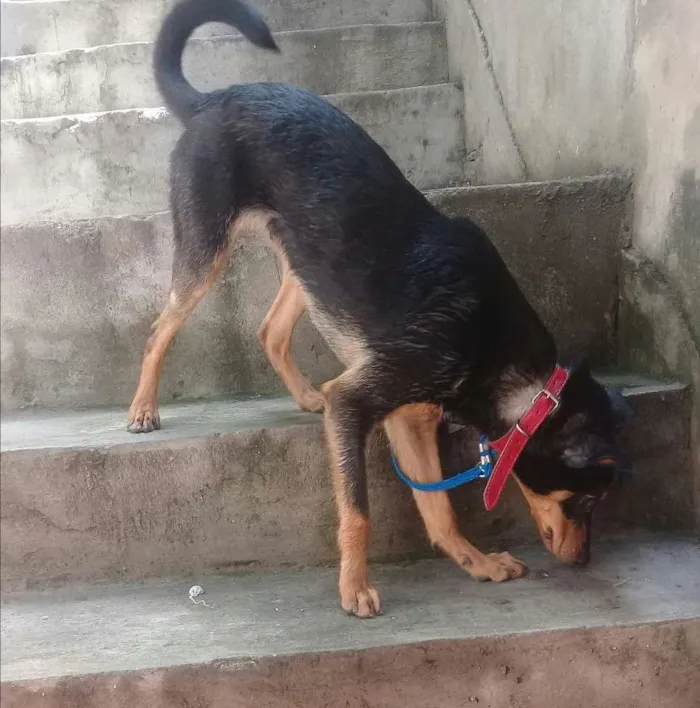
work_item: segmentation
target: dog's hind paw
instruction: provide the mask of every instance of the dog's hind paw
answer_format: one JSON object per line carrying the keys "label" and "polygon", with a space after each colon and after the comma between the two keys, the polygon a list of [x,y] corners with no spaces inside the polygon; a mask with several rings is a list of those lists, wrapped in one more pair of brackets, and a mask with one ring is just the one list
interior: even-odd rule
{"label": "dog's hind paw", "polygon": [[134,412],[130,411],[127,426],[127,431],[133,433],[148,433],[161,428],[159,413],[156,409],[137,408]]}
{"label": "dog's hind paw", "polygon": [[297,402],[300,408],[306,412],[319,413],[323,412],[325,405],[325,400],[323,395],[319,392],[314,390],[310,390],[301,397]]}
{"label": "dog's hind paw", "polygon": [[360,618],[372,618],[381,614],[381,606],[378,591],[372,586],[368,584],[361,587],[355,588],[346,587],[341,589],[341,604],[343,609],[349,614],[354,615]]}

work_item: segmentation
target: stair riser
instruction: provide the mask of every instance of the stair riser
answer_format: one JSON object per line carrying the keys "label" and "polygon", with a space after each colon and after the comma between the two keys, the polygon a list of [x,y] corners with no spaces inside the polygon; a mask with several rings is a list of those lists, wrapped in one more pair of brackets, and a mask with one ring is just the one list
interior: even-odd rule
{"label": "stair riser", "polygon": [[[276,38],[282,54],[270,53],[254,47],[240,37],[193,41],[185,52],[185,75],[199,90],[208,91],[235,84],[264,80],[292,83],[321,94],[352,92],[438,84],[448,80],[446,47],[443,26],[439,23],[402,26],[372,26],[279,34]],[[162,100],[155,86],[152,67],[152,43],[105,46],[90,50],[2,59],[2,119],[40,117],[161,106]]]}
{"label": "stair riser", "polygon": [[[128,218],[4,227],[2,254],[2,406],[5,411],[33,405],[54,407],[127,405],[134,392],[143,348],[151,325],[167,296],[172,253],[169,215],[163,214],[149,219]],[[602,178],[572,182],[439,191],[429,195],[442,210],[454,215],[470,215],[488,230],[529,297],[557,337],[564,356],[588,353],[599,364],[614,358],[614,317],[617,298],[617,255],[626,219],[628,184],[624,179]],[[261,351],[255,334],[275,294],[279,278],[272,257],[262,246],[253,244],[237,251],[224,281],[217,286],[183,328],[167,358],[161,389],[161,400],[208,398],[251,393],[286,393]],[[303,321],[295,336],[294,357],[315,384],[336,376],[339,366],[309,322]]]}
{"label": "stair riser", "polygon": [[[56,0],[44,2],[2,2],[2,56],[22,55],[128,42],[149,42],[155,39],[166,10],[173,4],[173,0],[118,0],[108,3],[91,0]],[[380,4],[372,0],[345,0],[341,3],[324,0],[256,0],[253,4],[262,14],[273,31],[313,29],[361,24],[412,22],[422,22],[432,18],[431,0],[386,0]],[[196,36],[208,36],[228,34],[232,31],[226,25],[212,24],[199,29]]]}
{"label": "stair riser", "polygon": [[[2,457],[1,521],[2,581],[5,590],[43,587],[67,582],[138,579],[150,576],[196,576],[201,573],[331,562],[336,561],[336,517],[321,423],[264,429],[174,442],[148,442],[104,448],[3,452]],[[688,462],[688,393],[681,390],[669,394],[636,394],[629,398],[639,417],[627,429],[625,449],[639,464],[639,474],[614,491],[595,532],[606,527],[605,519],[630,519],[657,528],[692,528],[692,479]],[[378,437],[368,448],[372,534],[370,556],[375,559],[430,553],[409,489],[398,480],[391,469],[384,441]],[[497,509],[490,513],[483,512],[480,483],[461,488],[452,494],[465,535],[477,544],[502,548],[537,536],[517,487],[511,483]],[[443,440],[444,473],[449,474],[473,462],[475,439],[466,431]],[[664,420],[650,419],[650,410],[664,409]],[[646,436],[654,428],[653,444]]]}
{"label": "stair riser", "polygon": [[[3,192],[2,197],[2,218],[4,224],[44,220],[91,218],[104,215],[146,214],[167,209],[168,156],[181,130],[180,124],[163,109],[146,109],[59,118],[3,122],[1,139]],[[423,189],[462,183],[464,176],[464,155],[461,90],[452,85],[442,85],[385,92],[336,95],[329,99],[364,127],[387,151],[412,182]]]}
{"label": "stair riser", "polygon": [[155,708],[196,705],[241,708],[280,705],[280,695],[287,705],[321,708],[335,705],[403,708],[408,705],[447,708],[462,708],[473,703],[498,708],[538,708],[565,705],[551,700],[553,696],[566,697],[567,706],[615,706],[619,708],[695,708],[700,687],[696,670],[700,657],[700,619],[685,619],[642,625],[517,634],[413,644],[372,649],[301,654],[260,659],[242,658],[197,665],[119,673],[77,676],[2,685],[1,694],[4,708]]}

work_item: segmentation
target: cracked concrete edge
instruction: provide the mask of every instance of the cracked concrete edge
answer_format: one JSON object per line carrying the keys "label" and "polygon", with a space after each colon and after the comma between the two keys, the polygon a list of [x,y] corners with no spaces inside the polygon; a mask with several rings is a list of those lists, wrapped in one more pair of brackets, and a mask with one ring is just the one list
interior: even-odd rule
{"label": "cracked concrete edge", "polygon": [[300,654],[257,659],[241,657],[204,664],[120,673],[75,676],[46,680],[2,684],[0,691],[4,708],[167,708],[174,704],[225,705],[229,708],[258,708],[262,705],[302,705],[308,708],[320,708],[339,703],[361,707],[380,703],[387,708],[404,708],[410,695],[410,704],[436,708],[460,708],[473,703],[499,708],[539,708],[553,705],[552,698],[566,696],[567,708],[585,708],[603,703],[621,708],[695,708],[700,685],[697,666],[700,661],[700,620],[694,618],[642,624],[491,636],[474,639],[454,639],[393,646],[387,637],[386,646],[363,650]]}
{"label": "cracked concrete edge", "polygon": [[525,181],[528,177],[527,167],[510,119],[502,92],[492,64],[489,46],[472,3],[465,0],[433,0],[435,16],[445,22],[446,28],[450,78],[463,86],[465,107],[464,111],[467,178],[474,184],[490,184]]}
{"label": "cracked concrete edge", "polygon": [[513,124],[510,118],[509,111],[494,68],[488,41],[474,4],[471,0],[465,0],[475,30],[479,40],[479,48],[484,61],[485,67],[490,79],[506,126],[513,146],[516,153],[520,170],[525,180],[529,178],[528,170],[525,158],[514,129]]}

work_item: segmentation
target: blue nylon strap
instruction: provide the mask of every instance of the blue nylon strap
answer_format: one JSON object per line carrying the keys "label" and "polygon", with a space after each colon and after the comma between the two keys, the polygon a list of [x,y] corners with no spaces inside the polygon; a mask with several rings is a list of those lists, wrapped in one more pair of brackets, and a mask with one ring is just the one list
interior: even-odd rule
{"label": "blue nylon strap", "polygon": [[431,483],[419,483],[412,480],[403,474],[393,453],[391,456],[394,469],[401,480],[415,490],[427,492],[447,491],[480,478],[486,479],[492,474],[495,453],[489,449],[488,442],[486,436],[481,436],[479,445],[480,451],[480,461],[476,466],[445,479]]}

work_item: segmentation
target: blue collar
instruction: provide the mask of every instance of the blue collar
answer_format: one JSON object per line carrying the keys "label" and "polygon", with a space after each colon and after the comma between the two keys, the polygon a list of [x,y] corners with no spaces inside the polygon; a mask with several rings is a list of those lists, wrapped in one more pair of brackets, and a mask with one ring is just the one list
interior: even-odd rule
{"label": "blue collar", "polygon": [[419,483],[412,480],[403,474],[393,453],[391,456],[394,469],[401,480],[415,490],[427,492],[446,491],[479,479],[488,479],[493,471],[496,453],[490,449],[487,437],[482,435],[479,442],[480,460],[476,466],[445,479],[430,483]]}

